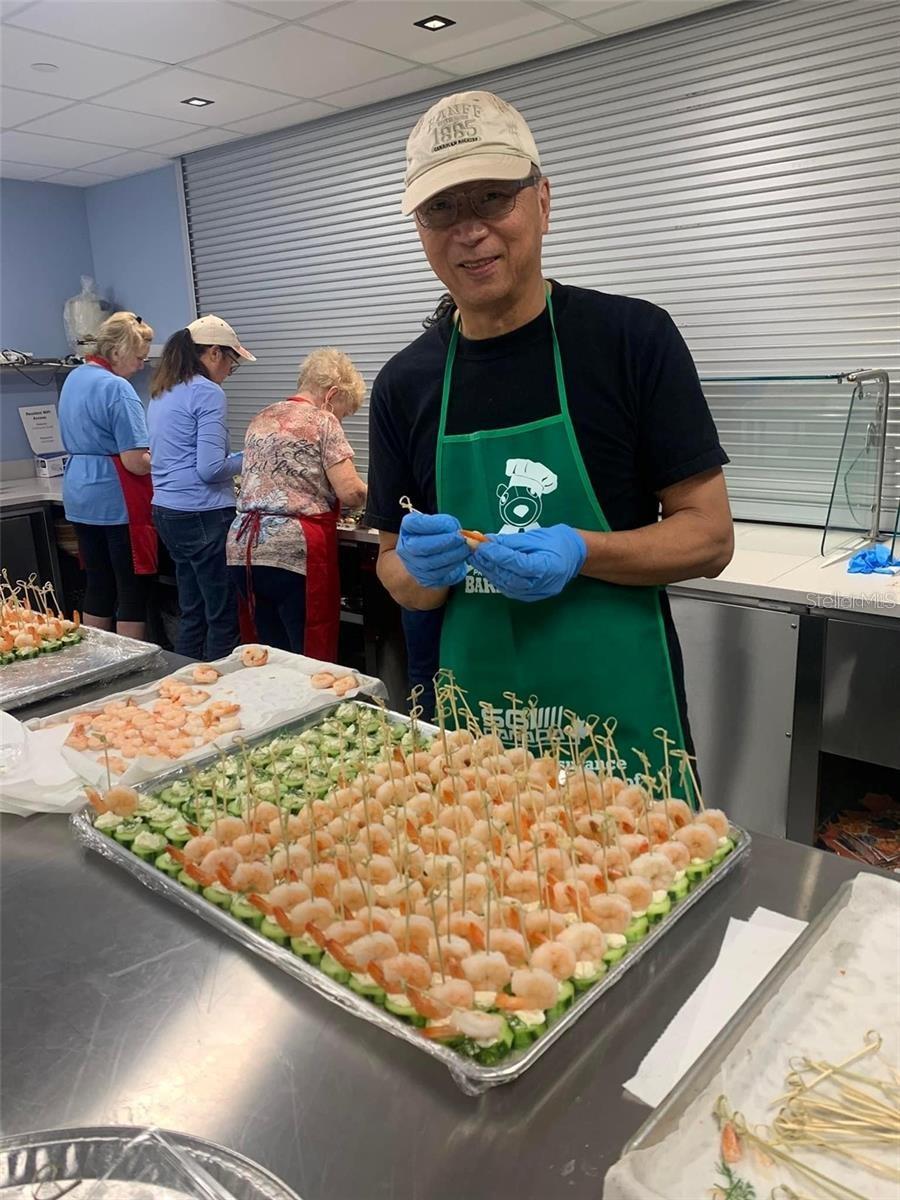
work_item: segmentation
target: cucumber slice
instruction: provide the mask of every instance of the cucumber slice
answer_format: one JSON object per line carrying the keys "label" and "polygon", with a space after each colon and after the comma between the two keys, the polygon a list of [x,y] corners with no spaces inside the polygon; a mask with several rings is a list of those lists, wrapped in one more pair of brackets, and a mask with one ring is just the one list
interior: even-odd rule
{"label": "cucumber slice", "polygon": [[657,902],[651,903],[646,912],[647,919],[651,924],[655,924],[662,920],[671,910],[672,904],[671,900],[667,895],[664,899]]}
{"label": "cucumber slice", "polygon": [[634,943],[643,939],[646,935],[649,929],[649,922],[646,916],[640,916],[632,919],[625,932],[626,941],[630,943]]}
{"label": "cucumber slice", "polygon": [[[577,994],[586,991],[600,980],[606,973],[607,968],[605,964],[607,960],[607,955],[614,952],[607,951],[604,957],[604,963],[600,964],[598,969],[589,975],[573,978],[572,983]],[[625,952],[622,949],[620,956]]]}
{"label": "cucumber slice", "polygon": [[603,961],[609,966],[621,960],[628,952],[628,945],[617,947],[607,949],[603,956]]}
{"label": "cucumber slice", "polygon": [[167,851],[155,857],[154,866],[161,871],[174,879],[182,870],[181,866]]}
{"label": "cucumber slice", "polygon": [[717,865],[735,849],[735,844],[731,838],[727,838],[725,844],[718,847],[711,860],[713,867]]}
{"label": "cucumber slice", "polygon": [[351,979],[350,972],[342,966],[328,953],[324,953],[320,962],[320,967],[325,974],[336,981],[345,984],[349,983]]}
{"label": "cucumber slice", "polygon": [[559,984],[559,997],[556,1003],[551,1009],[547,1010],[546,1016],[548,1025],[560,1018],[571,1005],[573,1001],[575,993],[575,989],[571,981],[564,981]]}
{"label": "cucumber slice", "polygon": [[414,1007],[407,1002],[395,1000],[387,994],[383,1005],[387,1011],[401,1018],[407,1022],[417,1027],[424,1027],[427,1023],[427,1019],[416,1011]]}
{"label": "cucumber slice", "polygon": [[216,906],[228,911],[232,908],[233,894],[220,885],[215,883],[203,888],[202,893],[205,899]]}
{"label": "cucumber slice", "polygon": [[324,955],[320,947],[310,938],[302,937],[292,937],[290,940],[290,946],[293,953],[316,966],[320,965]]}
{"label": "cucumber slice", "polygon": [[201,885],[185,871],[181,870],[177,877],[178,882],[194,893],[199,893],[201,890]]}
{"label": "cucumber slice", "polygon": [[183,823],[177,822],[169,826],[163,831],[168,843],[180,849],[190,839],[191,835]]}
{"label": "cucumber slice", "polygon": [[264,915],[259,930],[261,934],[278,945],[287,947],[289,936],[276,921]]}
{"label": "cucumber slice", "polygon": [[690,884],[686,874],[679,880],[671,885],[668,890],[668,894],[671,899],[676,902],[684,898],[688,893],[690,889]]}
{"label": "cucumber slice", "polygon": [[135,839],[143,829],[142,822],[124,822],[113,830],[113,837],[122,844],[130,848]]}
{"label": "cucumber slice", "polygon": [[711,873],[713,865],[711,861],[700,863],[695,863],[691,862],[686,869],[686,877],[691,885],[695,885],[703,880]]}
{"label": "cucumber slice", "polygon": [[508,1055],[513,1048],[514,1042],[514,1034],[508,1022],[504,1020],[500,1036],[489,1046],[476,1046],[474,1056],[479,1063],[486,1066],[495,1065]]}
{"label": "cucumber slice", "polygon": [[360,981],[355,975],[351,974],[348,980],[348,986],[358,994],[365,997],[378,1005],[383,1005],[386,999],[386,995],[383,989],[374,984],[370,984]]}
{"label": "cucumber slice", "polygon": [[264,919],[264,914],[242,896],[236,896],[232,902],[231,907],[232,916],[244,923],[252,926],[258,930]]}
{"label": "cucumber slice", "polygon": [[529,1025],[519,1020],[514,1014],[508,1018],[508,1024],[513,1033],[513,1049],[524,1049],[530,1045],[547,1030],[547,1022],[536,1025]]}
{"label": "cucumber slice", "polygon": [[131,849],[138,857],[145,861],[153,861],[165,850],[166,840],[164,836],[143,829],[131,843]]}

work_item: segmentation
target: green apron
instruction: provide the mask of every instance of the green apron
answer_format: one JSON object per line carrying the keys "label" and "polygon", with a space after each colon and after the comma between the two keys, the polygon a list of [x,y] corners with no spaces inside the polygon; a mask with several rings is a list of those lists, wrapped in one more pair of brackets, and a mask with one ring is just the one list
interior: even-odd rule
{"label": "green apron", "polygon": [[[523,720],[522,706],[531,695],[538,698],[530,718],[529,741],[533,748],[546,743],[546,731],[567,725],[566,710],[587,717],[616,718],[615,740],[622,768],[631,777],[641,768],[631,748],[643,749],[657,768],[662,762],[662,747],[652,730],[662,725],[680,749],[684,741],[657,587],[620,586],[578,575],[556,598],[530,603],[506,599],[470,563],[466,579],[452,591],[442,628],[441,667],[452,670],[476,714],[479,704],[490,704],[499,735],[509,741]],[[445,365],[436,464],[438,510],[456,515],[464,528],[503,532],[564,523],[583,530],[606,531],[610,529],[590,482],[570,418],[552,301],[548,292],[559,414],[526,424],[457,435],[445,434],[459,329],[454,323]],[[519,700],[518,714],[505,693],[515,693]]]}

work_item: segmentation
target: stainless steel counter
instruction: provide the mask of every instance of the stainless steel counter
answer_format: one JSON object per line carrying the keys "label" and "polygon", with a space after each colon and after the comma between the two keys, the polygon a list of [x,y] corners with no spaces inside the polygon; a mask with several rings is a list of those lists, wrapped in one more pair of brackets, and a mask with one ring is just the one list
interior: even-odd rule
{"label": "stainless steel counter", "polygon": [[274,1170],[306,1200],[498,1200],[598,1199],[604,1172],[650,1111],[622,1094],[621,1086],[715,958],[729,916],[747,917],[759,903],[808,920],[857,868],[831,855],[758,835],[748,860],[675,927],[666,942],[646,958],[520,1081],[474,1100],[463,1095],[442,1066],[327,1004],[186,912],[176,909],[74,843],[63,817],[44,817],[0,820],[0,884],[2,888],[2,1126],[5,1133],[70,1124],[158,1123],[222,1142]]}

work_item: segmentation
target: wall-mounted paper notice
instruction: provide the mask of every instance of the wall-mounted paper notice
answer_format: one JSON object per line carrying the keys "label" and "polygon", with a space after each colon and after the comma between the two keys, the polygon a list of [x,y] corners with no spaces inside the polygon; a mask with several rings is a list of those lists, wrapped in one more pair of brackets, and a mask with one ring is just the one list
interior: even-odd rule
{"label": "wall-mounted paper notice", "polygon": [[64,452],[57,413],[56,405],[20,407],[18,410],[33,454],[37,456],[51,455]]}

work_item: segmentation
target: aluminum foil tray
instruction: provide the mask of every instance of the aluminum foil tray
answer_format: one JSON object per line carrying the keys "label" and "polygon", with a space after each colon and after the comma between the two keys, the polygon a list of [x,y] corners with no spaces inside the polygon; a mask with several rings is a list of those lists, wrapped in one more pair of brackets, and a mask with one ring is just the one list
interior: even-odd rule
{"label": "aluminum foil tray", "polygon": [[42,654],[38,657],[8,664],[0,668],[0,708],[10,710],[96,682],[132,672],[143,667],[161,651],[158,646],[101,630],[85,627],[83,641],[54,653]]}
{"label": "aluminum foil tray", "polygon": [[[640,959],[667,934],[677,920],[731,872],[751,848],[750,834],[732,825],[735,848],[685,899],[673,903],[672,909],[622,960],[610,966],[602,981],[581,994],[563,1016],[527,1048],[511,1054],[496,1066],[484,1066],[423,1037],[416,1029],[357,994],[206,900],[201,894],[192,892],[93,827],[91,809],[87,806],[71,817],[72,828],[83,845],[127,870],[149,888],[189,910],[346,1011],[403,1040],[444,1064],[463,1093],[474,1096],[518,1078]],[[249,747],[282,734],[298,733],[328,718],[336,705],[247,740]],[[156,792],[187,776],[186,769],[177,769],[136,788],[140,792]],[[193,763],[191,769],[201,769],[219,756],[214,754]],[[410,724],[406,716],[390,712],[389,719],[395,723]],[[418,726],[433,732],[432,726]]]}
{"label": "aluminum foil tray", "polygon": [[274,1176],[250,1160],[216,1144],[194,1136],[156,1128],[111,1126],[65,1129],[12,1136],[0,1139],[0,1195],[5,1200],[55,1200],[66,1196],[74,1200],[299,1200],[296,1194]]}

